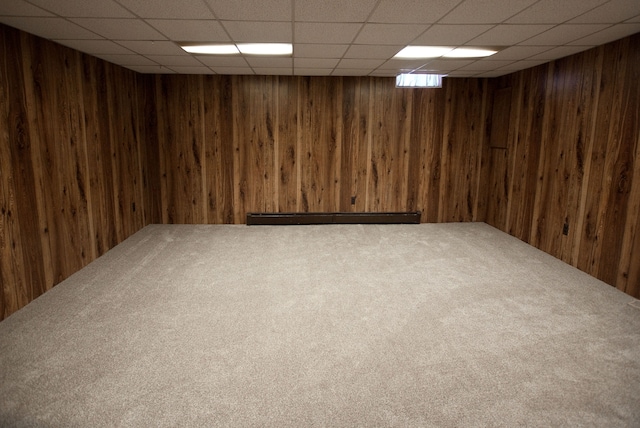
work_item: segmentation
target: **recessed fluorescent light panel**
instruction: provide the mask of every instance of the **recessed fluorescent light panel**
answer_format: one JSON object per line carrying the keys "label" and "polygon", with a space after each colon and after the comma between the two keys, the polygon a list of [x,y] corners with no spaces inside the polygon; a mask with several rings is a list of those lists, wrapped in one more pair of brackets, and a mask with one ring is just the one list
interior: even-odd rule
{"label": "recessed fluorescent light panel", "polygon": [[212,44],[208,45],[186,44],[181,45],[181,48],[187,52],[195,54],[226,55],[232,55],[241,53],[248,55],[266,55],[283,56],[292,54],[292,45],[283,43],[247,43],[245,44]]}
{"label": "recessed fluorescent light panel", "polygon": [[442,88],[442,79],[445,75],[433,74],[405,73],[396,76],[396,88]]}
{"label": "recessed fluorescent light panel", "polygon": [[395,55],[394,58],[404,58],[408,59],[415,58],[436,58],[441,57],[454,49],[450,47],[424,46],[407,46]]}
{"label": "recessed fluorescent light panel", "polygon": [[498,52],[495,50],[480,48],[457,48],[437,46],[407,46],[395,55],[394,58],[399,59],[434,58],[477,58],[489,56]]}
{"label": "recessed fluorescent light panel", "polygon": [[498,52],[496,50],[473,48],[457,48],[443,55],[443,57],[448,58],[474,58],[487,57],[493,55]]}
{"label": "recessed fluorescent light panel", "polygon": [[238,48],[234,45],[228,45],[230,44],[222,45],[181,45],[182,49],[189,53],[198,54],[225,55],[239,54]]}
{"label": "recessed fluorescent light panel", "polygon": [[249,43],[245,44],[237,44],[239,51],[244,54],[259,55],[292,55],[292,45],[284,43]]}

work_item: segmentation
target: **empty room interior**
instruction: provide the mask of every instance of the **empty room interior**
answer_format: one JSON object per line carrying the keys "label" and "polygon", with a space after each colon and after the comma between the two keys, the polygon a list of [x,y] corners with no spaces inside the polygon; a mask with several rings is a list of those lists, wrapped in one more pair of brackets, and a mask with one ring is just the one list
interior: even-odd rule
{"label": "empty room interior", "polygon": [[412,427],[521,426],[640,427],[640,3],[636,0],[261,0],[13,0],[0,3],[0,427],[129,426],[408,426]]}

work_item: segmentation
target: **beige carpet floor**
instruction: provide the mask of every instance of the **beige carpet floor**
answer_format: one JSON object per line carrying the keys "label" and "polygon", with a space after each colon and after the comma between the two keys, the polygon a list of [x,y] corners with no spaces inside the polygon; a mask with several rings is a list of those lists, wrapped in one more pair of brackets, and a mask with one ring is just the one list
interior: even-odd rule
{"label": "beige carpet floor", "polygon": [[0,324],[0,427],[174,427],[204,426],[261,427],[498,427],[537,426],[640,427],[640,305],[635,299],[484,223],[458,224],[286,226],[150,225]]}

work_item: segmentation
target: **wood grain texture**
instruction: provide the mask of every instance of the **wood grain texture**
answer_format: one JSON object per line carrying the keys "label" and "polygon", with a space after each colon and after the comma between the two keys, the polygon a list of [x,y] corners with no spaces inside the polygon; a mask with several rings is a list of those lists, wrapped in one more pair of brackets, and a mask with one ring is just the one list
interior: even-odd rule
{"label": "wood grain texture", "polygon": [[114,180],[114,170],[111,146],[111,131],[107,104],[102,102],[108,97],[107,91],[106,64],[96,59],[87,59],[83,64],[83,92],[85,123],[85,130],[86,152],[89,178],[88,183],[93,231],[94,241],[94,255],[101,255],[118,243],[114,188],[112,184]]}
{"label": "wood grain texture", "polygon": [[369,178],[368,197],[369,205],[366,210],[374,212],[387,211],[406,211],[408,186],[407,180],[408,166],[409,134],[411,125],[412,95],[414,91],[409,90],[395,89],[395,82],[391,79],[375,79],[371,88],[374,98],[371,137],[371,173]]}
{"label": "wood grain texture", "polygon": [[115,171],[113,184],[115,200],[117,241],[121,242],[144,226],[144,205],[140,151],[141,145],[137,105],[138,101],[137,79],[134,73],[111,64],[107,64],[107,82],[118,82],[118,85],[110,84],[108,90],[109,97],[107,103],[110,119],[112,166]]}
{"label": "wood grain texture", "polygon": [[233,95],[234,155],[233,161],[236,186],[234,198],[236,210],[235,223],[244,223],[246,212],[275,212],[277,200],[275,192],[277,177],[275,170],[277,119],[277,76],[260,76],[255,78],[246,76],[236,76],[232,79],[235,83]]}
{"label": "wood grain texture", "polygon": [[275,177],[276,181],[277,207],[276,212],[291,212],[296,211],[299,197],[298,184],[297,156],[299,148],[297,142],[298,117],[297,104],[299,87],[296,80],[287,78],[278,78],[277,127]]}
{"label": "wood grain texture", "polygon": [[318,78],[304,77],[298,79],[300,100],[298,114],[300,131],[298,138],[299,146],[300,178],[300,197],[299,202],[300,210],[304,212],[329,212],[338,210],[340,178],[341,128],[339,123],[342,119],[341,104],[342,78],[330,78],[326,77]]}
{"label": "wood grain texture", "polygon": [[158,134],[155,84],[153,79],[146,75],[137,75],[138,95],[138,127],[141,143],[139,147],[141,167],[144,221],[145,224],[157,224],[162,223],[162,203],[160,171],[160,151],[158,139]]}
{"label": "wood grain texture", "polygon": [[481,166],[480,157],[481,152],[480,148],[484,143],[484,118],[487,100],[487,93],[486,80],[478,79],[456,79],[455,83],[449,82],[444,86],[447,96],[445,108],[444,141],[442,157],[442,172],[439,207],[439,221],[443,222],[458,221],[473,221],[477,219],[477,188],[476,184],[479,179]]}
{"label": "wood grain texture", "polygon": [[[149,125],[154,128],[143,132],[157,139],[160,170],[156,175],[161,189],[160,213],[148,213],[149,218],[162,218],[163,222],[244,223],[247,212],[308,212],[365,211],[376,212],[425,210],[423,221],[478,221],[478,199],[488,99],[486,80],[450,79],[445,90],[396,89],[393,79],[361,77],[320,78],[277,76],[152,76],[154,89],[145,89],[145,100],[153,91],[157,106]],[[193,155],[194,140],[204,151],[204,161],[199,164]],[[206,203],[204,214],[195,198],[200,194]],[[457,173],[446,172],[442,181],[444,163]],[[444,137],[444,129],[449,129],[448,140]],[[456,123],[446,124],[449,117]]]}
{"label": "wood grain texture", "polygon": [[[498,91],[508,78],[513,88],[510,101],[515,111],[509,126],[514,138],[510,138],[507,147],[508,174],[502,179],[492,179],[484,188],[493,193],[500,180],[506,185],[510,203],[506,205],[492,195],[484,196],[490,201],[493,214],[488,216],[489,223],[636,297],[640,297],[640,258],[639,254],[640,186],[638,143],[640,136],[640,34],[490,82],[493,90]],[[505,171],[505,158],[494,156],[488,167],[493,171]],[[562,234],[565,223],[568,227],[568,234]]]}
{"label": "wood grain texture", "polygon": [[444,142],[443,134],[444,130],[444,116],[446,96],[446,91],[435,90],[416,90],[413,95],[412,122],[410,140],[409,187],[407,209],[411,210],[415,209],[422,212],[422,222],[439,222],[440,185],[442,173],[442,157]]}
{"label": "wood grain texture", "polygon": [[6,317],[44,292],[46,283],[43,251],[40,236],[40,215],[36,207],[36,195],[34,183],[34,168],[32,160],[32,134],[28,113],[29,105],[24,96],[25,82],[21,61],[17,61],[10,53],[21,50],[22,41],[19,33],[6,27],[0,26],[3,49],[0,56],[2,77],[2,133],[2,157],[0,157],[0,175],[2,175],[2,264],[2,301],[1,316]]}
{"label": "wood grain texture", "polygon": [[202,101],[203,85],[203,76],[195,76],[189,79],[184,79],[179,76],[165,75],[156,77],[157,122],[158,126],[157,133],[160,151],[161,192],[163,204],[163,214],[162,218],[164,223],[184,223],[188,224],[206,222],[206,201],[203,197],[204,176],[204,142],[202,128],[204,116]]}
{"label": "wood grain texture", "polygon": [[[84,266],[144,225],[139,152],[136,77],[134,73],[16,30],[0,25],[0,39],[3,47],[0,53],[0,136],[2,147],[0,153],[0,227],[1,280],[0,318],[8,316]],[[131,209],[133,202],[141,208],[132,214]]]}
{"label": "wood grain texture", "polygon": [[488,177],[489,192],[487,196],[486,221],[491,224],[502,224],[506,222],[510,199],[509,152],[510,140],[513,136],[510,124],[514,121],[516,114],[511,108],[512,88],[510,84],[510,79],[505,79],[505,86],[495,90],[493,94],[491,117],[488,133],[490,153],[489,161],[491,166]]}
{"label": "wood grain texture", "polygon": [[[443,90],[395,89],[392,78],[344,77],[141,75],[4,26],[0,26],[0,143],[0,282],[0,316],[6,317],[148,223],[244,223],[247,211],[422,211],[422,222],[485,221],[639,298],[640,291],[640,35],[634,36],[554,62],[495,79],[446,79]],[[565,223],[569,225],[568,235],[561,234]]]}

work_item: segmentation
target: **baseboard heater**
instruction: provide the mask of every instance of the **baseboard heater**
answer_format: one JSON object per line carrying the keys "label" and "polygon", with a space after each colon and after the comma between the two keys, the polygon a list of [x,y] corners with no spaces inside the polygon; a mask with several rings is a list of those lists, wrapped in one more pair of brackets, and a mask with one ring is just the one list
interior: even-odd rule
{"label": "baseboard heater", "polygon": [[421,211],[415,212],[361,212],[355,213],[347,212],[325,213],[309,213],[305,212],[301,213],[294,212],[284,213],[247,213],[246,225],[302,225],[325,224],[420,224]]}

